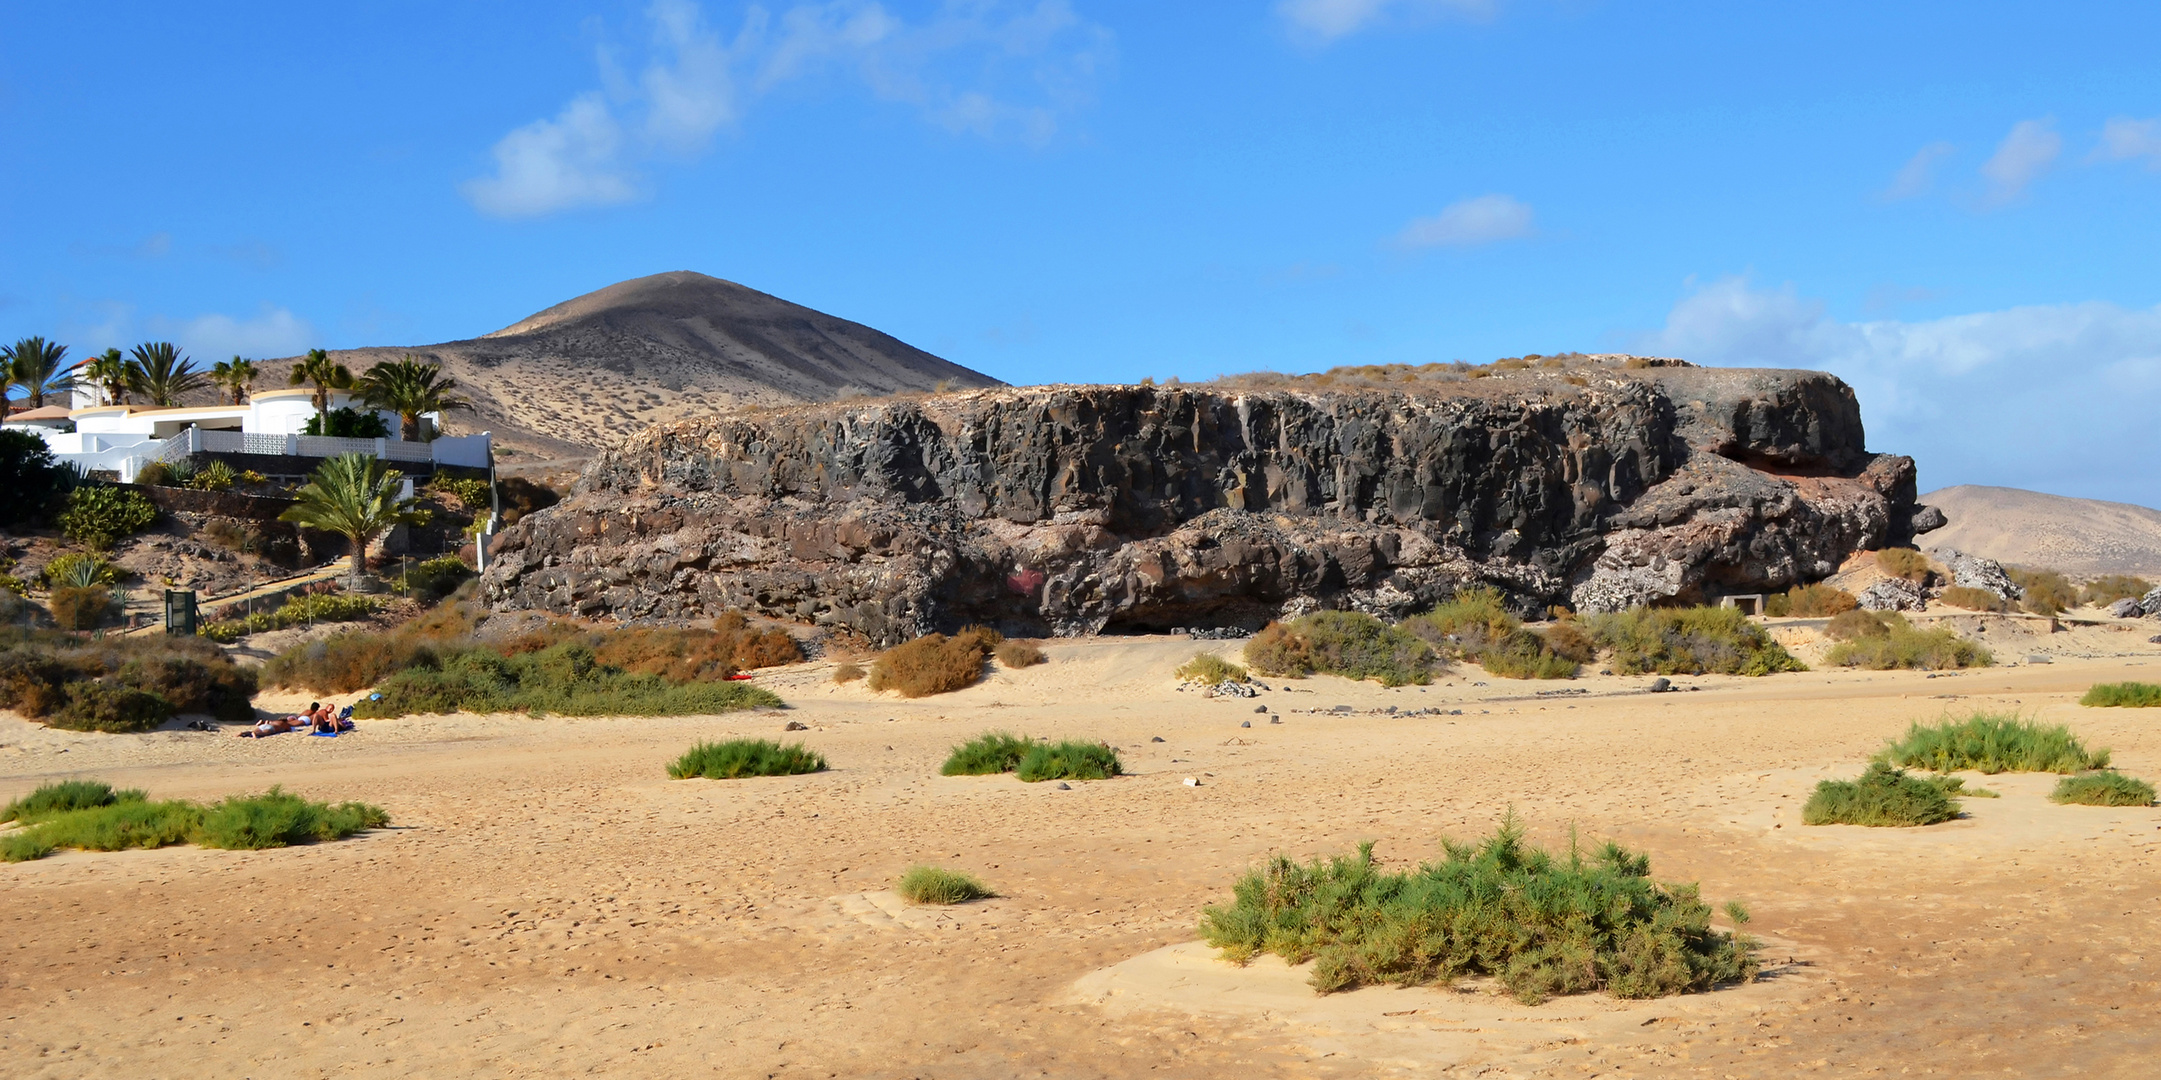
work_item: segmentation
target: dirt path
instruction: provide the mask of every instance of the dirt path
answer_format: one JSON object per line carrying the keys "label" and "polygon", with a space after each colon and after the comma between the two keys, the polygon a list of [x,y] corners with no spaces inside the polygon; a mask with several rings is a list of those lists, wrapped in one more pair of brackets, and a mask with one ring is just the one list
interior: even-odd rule
{"label": "dirt path", "polygon": [[[1246,703],[1176,694],[1168,672],[1196,646],[1162,638],[1051,645],[1053,662],[941,698],[902,703],[831,685],[818,665],[760,677],[797,707],[790,713],[678,719],[432,718],[370,724],[346,738],[246,741],[187,732],[91,738],[0,719],[0,799],[57,776],[91,775],[169,796],[208,797],[269,786],[389,807],[396,827],[338,844],[252,853],[195,850],[63,855],[0,869],[0,1055],[9,1076],[866,1076],[870,1077],[2152,1075],[2161,971],[2161,810],[2054,807],[2042,777],[1994,777],[1965,820],[1921,831],[1801,828],[1797,808],[1817,777],[1853,773],[1883,739],[1946,708],[2010,705],[2066,721],[2135,776],[2161,777],[2161,717],[2070,704],[2092,681],[2161,677],[2161,656],[2063,661],[1931,681],[1912,674],[1811,673],[1762,679],[1679,679],[1701,691],[1638,695],[1644,680],[1586,678],[1584,697],[1519,700],[1527,685],[1469,673],[1422,691],[1313,679],[1262,695],[1281,725]],[[1640,1005],[1584,996],[1524,1010],[1475,992],[1390,989],[1300,1001],[1288,972],[1229,973],[1226,991],[1151,953],[1190,940],[1198,911],[1265,855],[1337,853],[1364,839],[1398,865],[1433,856],[1435,836],[1482,834],[1512,809],[1548,844],[1571,830],[1646,850],[1658,875],[1750,903],[1779,973],[1765,985]],[[1134,775],[1071,787],[935,775],[947,747],[989,727],[1113,741]],[[668,782],[661,766],[697,738],[778,732],[792,718],[835,767],[816,776],[733,782]],[[937,912],[900,906],[885,890],[904,867],[927,860],[979,874],[1001,897]],[[1386,706],[1462,715],[1375,715]]]}

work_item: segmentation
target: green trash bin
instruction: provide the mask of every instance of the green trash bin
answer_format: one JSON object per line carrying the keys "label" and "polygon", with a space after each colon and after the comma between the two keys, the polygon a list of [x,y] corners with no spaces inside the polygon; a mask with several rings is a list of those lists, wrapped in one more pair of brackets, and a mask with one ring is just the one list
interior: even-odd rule
{"label": "green trash bin", "polygon": [[173,636],[194,636],[198,629],[197,596],[194,590],[169,590],[164,591],[166,633]]}

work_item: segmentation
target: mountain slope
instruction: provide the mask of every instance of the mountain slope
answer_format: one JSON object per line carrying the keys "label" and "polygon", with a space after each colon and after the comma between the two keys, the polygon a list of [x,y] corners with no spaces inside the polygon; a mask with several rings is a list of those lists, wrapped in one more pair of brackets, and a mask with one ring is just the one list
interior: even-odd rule
{"label": "mountain slope", "polygon": [[2066,497],[2012,488],[1960,485],[1922,495],[1919,502],[1942,509],[1949,524],[1923,537],[1927,549],[1953,548],[2014,565],[2053,569],[2075,576],[2122,573],[2161,577],[2161,511],[2131,504]]}
{"label": "mountain slope", "polygon": [[[866,395],[1003,385],[998,380],[939,358],[874,329],[723,280],[686,270],[633,279],[569,300],[483,337],[424,346],[334,350],[331,356],[357,373],[375,362],[407,355],[440,361],[476,405],[476,412],[451,417],[453,431],[493,430],[499,442],[541,457],[581,456],[652,423],[681,419],[742,405],[785,405]],[[292,360],[266,362],[262,387],[282,386]]]}

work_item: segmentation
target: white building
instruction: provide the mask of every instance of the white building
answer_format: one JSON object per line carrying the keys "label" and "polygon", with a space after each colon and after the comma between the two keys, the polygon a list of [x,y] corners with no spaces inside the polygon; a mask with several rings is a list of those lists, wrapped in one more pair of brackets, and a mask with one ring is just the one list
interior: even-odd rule
{"label": "white building", "polygon": [[[358,439],[301,435],[316,412],[311,388],[258,392],[244,405],[192,406],[100,405],[80,387],[74,397],[84,407],[63,410],[55,406],[8,416],[5,427],[39,433],[58,458],[90,469],[116,471],[123,482],[131,482],[137,470],[153,461],[173,461],[196,454],[242,454],[314,460],[351,452],[367,453],[386,460],[484,468],[490,464],[490,434],[440,438],[412,444],[396,438]],[[332,390],[329,407],[368,411],[356,394]],[[400,431],[400,418],[394,413],[374,410],[392,433]],[[310,470],[312,461],[295,460],[290,470],[261,470],[296,475]],[[432,429],[441,421],[438,413],[424,415],[424,424]]]}

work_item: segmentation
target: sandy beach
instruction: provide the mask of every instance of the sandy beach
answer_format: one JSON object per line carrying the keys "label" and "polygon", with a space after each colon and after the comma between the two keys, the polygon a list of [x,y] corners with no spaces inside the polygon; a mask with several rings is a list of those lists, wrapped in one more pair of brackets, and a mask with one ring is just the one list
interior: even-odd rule
{"label": "sandy beach", "polygon": [[[71,852],[0,868],[0,1056],[10,1077],[289,1077],[526,1076],[923,1077],[2149,1075],[2160,1040],[2160,811],[2050,805],[2051,776],[1990,776],[1962,820],[1925,829],[1802,828],[1798,809],[1818,778],[1854,775],[1884,739],[1948,710],[2011,707],[2064,723],[2134,776],[2161,777],[2161,727],[2143,710],[2081,708],[2073,702],[2094,681],[2161,680],[2161,648],[2119,633],[2120,648],[1964,674],[1813,672],[1764,678],[1677,678],[1678,693],[1646,694],[1647,677],[1520,683],[1462,667],[1429,687],[1389,689],[1327,677],[1277,683],[1253,701],[1180,693],[1170,672],[1199,646],[1235,656],[1236,644],[1149,637],[1049,643],[1050,662],[944,696],[908,702],[830,683],[828,663],[759,673],[793,708],[699,719],[436,717],[366,723],[348,737],[247,740],[187,731],[109,737],[50,731],[0,714],[0,799],[62,777],[93,777],[171,797],[210,798],[279,785],[312,798],[378,803],[394,825],[344,842],[266,851]],[[1513,809],[1542,844],[1614,839],[1650,855],[1655,875],[1750,905],[1767,975],[1749,986],[1641,1003],[1588,995],[1521,1007],[1483,987],[1368,989],[1321,999],[1272,958],[1238,970],[1194,943],[1196,917],[1258,859],[1343,852],[1367,839],[1393,867],[1435,856],[1437,836],[1481,836]],[[1132,775],[1069,786],[936,774],[950,745],[990,728],[1112,742]],[[663,766],[697,739],[737,735],[799,738],[831,760],[830,772],[782,779],[670,782]],[[888,890],[902,869],[923,861],[975,873],[1001,896],[955,908],[908,908]]]}

